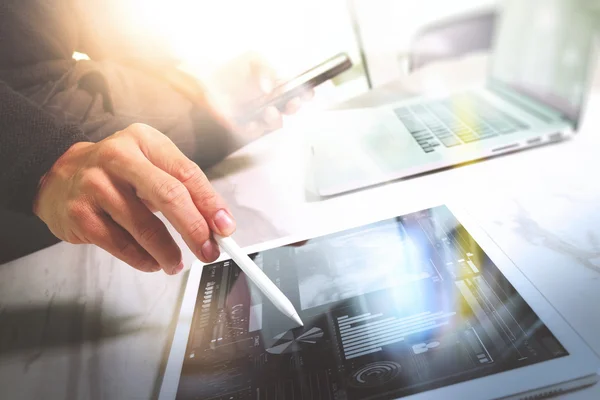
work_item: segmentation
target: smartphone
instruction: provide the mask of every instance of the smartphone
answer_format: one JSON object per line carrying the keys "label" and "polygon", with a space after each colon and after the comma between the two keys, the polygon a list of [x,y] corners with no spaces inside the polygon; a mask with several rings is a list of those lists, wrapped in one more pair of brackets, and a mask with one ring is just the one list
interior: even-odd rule
{"label": "smartphone", "polygon": [[239,122],[245,122],[256,118],[262,114],[266,108],[273,106],[282,111],[284,111],[286,104],[291,100],[302,95],[306,91],[315,87],[333,78],[352,67],[352,61],[346,53],[340,53],[277,87],[270,93],[259,97],[245,104],[242,108],[241,117],[237,118]]}

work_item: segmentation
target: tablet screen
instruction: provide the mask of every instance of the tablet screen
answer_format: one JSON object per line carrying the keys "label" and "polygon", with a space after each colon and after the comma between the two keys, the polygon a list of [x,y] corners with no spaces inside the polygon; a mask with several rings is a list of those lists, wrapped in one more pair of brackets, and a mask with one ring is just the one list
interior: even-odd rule
{"label": "tablet screen", "polygon": [[297,328],[251,285],[233,262],[227,261],[204,267],[176,399],[382,399],[397,398],[561,357],[569,354],[448,209],[442,206],[251,255],[253,259],[293,302],[306,326]]}

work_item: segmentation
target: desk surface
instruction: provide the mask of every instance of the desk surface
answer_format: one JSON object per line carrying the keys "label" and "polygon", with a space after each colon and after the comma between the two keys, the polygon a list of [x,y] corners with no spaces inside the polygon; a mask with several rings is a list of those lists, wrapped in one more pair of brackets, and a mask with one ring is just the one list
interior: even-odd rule
{"label": "desk surface", "polygon": [[[305,156],[296,149],[303,144],[302,136],[288,129],[276,132],[238,151],[208,173],[217,189],[227,199],[238,222],[237,240],[244,246],[304,231],[315,226],[328,227],[350,214],[361,218],[372,214],[381,204],[400,201],[417,205],[423,199],[452,197],[461,201],[509,256],[596,352],[600,353],[600,191],[595,172],[600,170],[600,87],[596,78],[595,88],[581,132],[574,140],[421,177],[397,182],[322,201],[306,189]],[[95,247],[62,243],[0,267],[0,397],[10,399],[144,399],[153,397],[159,386],[186,274],[171,277],[161,273],[141,274]],[[346,105],[371,105],[397,99],[399,91],[423,90],[422,85],[440,82],[443,73],[428,71],[433,80],[428,80],[422,75],[376,90]],[[477,62],[467,68],[446,68],[446,76],[464,75],[476,79],[484,76]],[[600,385],[568,395],[570,399],[600,398]],[[183,258],[189,266],[194,258],[186,248]]]}

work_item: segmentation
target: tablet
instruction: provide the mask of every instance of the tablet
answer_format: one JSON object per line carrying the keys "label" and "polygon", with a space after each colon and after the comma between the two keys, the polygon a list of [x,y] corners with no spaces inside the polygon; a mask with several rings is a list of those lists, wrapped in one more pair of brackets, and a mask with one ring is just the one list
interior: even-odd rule
{"label": "tablet", "polygon": [[305,324],[298,328],[250,285],[235,263],[224,257],[211,265],[194,264],[191,269],[159,397],[163,399],[446,399],[528,398],[557,393],[596,383],[600,360],[491,239],[457,207],[441,205],[317,235],[276,240],[245,249],[252,258],[291,300]]}

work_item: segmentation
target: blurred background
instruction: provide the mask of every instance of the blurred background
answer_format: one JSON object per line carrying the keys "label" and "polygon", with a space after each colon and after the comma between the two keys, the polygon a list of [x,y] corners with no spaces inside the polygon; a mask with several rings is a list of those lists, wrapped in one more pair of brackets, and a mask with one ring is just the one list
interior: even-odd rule
{"label": "blurred background", "polygon": [[[290,78],[340,52],[348,53],[354,62],[353,69],[318,88],[316,100],[318,106],[325,106],[348,99],[369,90],[399,79],[437,61],[476,56],[488,52],[492,41],[494,24],[502,0],[458,0],[450,1],[428,0],[305,0],[300,2],[291,0],[222,0],[218,2],[179,0],[127,0],[118,3],[128,27],[144,40],[148,38],[169,47],[175,56],[183,62],[182,68],[207,81],[215,70],[240,55],[250,52],[260,53],[266,59],[282,79]],[[580,2],[587,12],[594,13],[600,24],[600,0],[573,0]],[[75,58],[86,58],[81,54],[75,54]]]}

